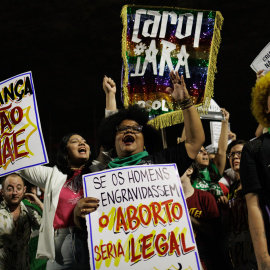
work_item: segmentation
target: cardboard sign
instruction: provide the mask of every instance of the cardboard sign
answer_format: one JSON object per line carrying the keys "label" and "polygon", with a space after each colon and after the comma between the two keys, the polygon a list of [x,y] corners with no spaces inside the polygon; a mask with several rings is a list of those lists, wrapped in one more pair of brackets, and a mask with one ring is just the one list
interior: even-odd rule
{"label": "cardboard sign", "polygon": [[[221,122],[213,121],[211,121],[210,124],[211,139],[212,147],[217,149],[218,148],[218,144],[220,136],[222,124]],[[230,123],[228,123],[228,130],[230,130]],[[230,142],[232,141],[228,139],[228,144],[232,143]]]}
{"label": "cardboard sign", "polygon": [[256,73],[261,70],[264,70],[263,74],[266,74],[269,70],[270,72],[270,43],[268,43],[264,48],[254,60],[251,65],[251,67]]}
{"label": "cardboard sign", "polygon": [[[166,87],[173,87],[169,75],[171,71],[179,72],[180,75],[184,75],[186,85],[195,105],[202,105],[203,109],[203,113],[207,112],[213,92],[214,74],[216,71],[216,60],[220,42],[220,32],[223,20],[222,16],[219,11],[196,10],[168,7],[160,7],[125,5],[122,10],[123,31],[122,38],[123,80],[123,97],[125,107],[130,104],[137,103],[148,110],[153,123],[158,128],[162,128],[179,123],[184,119],[179,112],[180,107],[166,91]],[[173,114],[177,113],[177,117]]]}
{"label": "cardboard sign", "polygon": [[129,269],[138,270],[147,269],[151,270],[180,269],[187,269],[191,270],[200,269],[199,257],[185,199],[177,169],[176,164],[166,165],[149,165],[125,167],[89,174],[83,176],[84,191],[85,197],[94,197],[100,200],[98,209],[86,217],[88,232],[88,241],[90,256],[91,270],[102,269]]}
{"label": "cardboard sign", "polygon": [[48,163],[48,160],[41,129],[38,112],[33,81],[31,72],[27,72],[1,82],[0,85],[0,126],[1,130],[0,143],[0,174],[1,176],[21,169],[37,165]]}

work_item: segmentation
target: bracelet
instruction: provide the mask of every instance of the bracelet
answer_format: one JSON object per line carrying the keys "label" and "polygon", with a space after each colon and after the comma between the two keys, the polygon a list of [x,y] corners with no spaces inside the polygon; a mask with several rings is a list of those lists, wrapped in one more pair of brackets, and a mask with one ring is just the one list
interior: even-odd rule
{"label": "bracelet", "polygon": [[192,105],[193,107],[193,102],[191,101],[192,102],[186,105],[181,107],[182,111],[183,110],[190,108]]}
{"label": "bracelet", "polygon": [[186,109],[192,106],[193,105],[193,101],[192,101],[191,97],[188,97],[188,98],[180,102],[178,102],[179,105],[182,110]]}

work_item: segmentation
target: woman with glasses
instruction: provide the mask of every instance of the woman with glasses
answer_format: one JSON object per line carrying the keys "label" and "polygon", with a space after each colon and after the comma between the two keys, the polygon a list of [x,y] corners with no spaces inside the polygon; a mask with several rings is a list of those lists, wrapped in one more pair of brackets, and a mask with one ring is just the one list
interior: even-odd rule
{"label": "woman with glasses", "polygon": [[204,140],[204,133],[201,121],[186,88],[183,76],[180,78],[178,73],[171,71],[170,76],[173,83],[173,88],[167,88],[167,90],[180,105],[182,109],[183,113],[186,130],[186,141],[183,143],[171,149],[166,149],[161,151],[157,151],[160,142],[157,130],[148,124],[148,113],[138,106],[131,106],[127,109],[123,109],[111,117],[104,119],[100,129],[102,145],[106,145],[106,147],[114,149],[117,156],[113,161],[108,164],[110,168],[120,167],[129,165],[140,164],[144,164],[167,163],[176,162],[181,175],[185,172],[196,156]]}
{"label": "woman with glasses", "polygon": [[242,186],[240,176],[240,165],[242,150],[246,142],[242,140],[236,140],[229,144],[227,157],[228,157],[231,169],[235,172],[236,179],[230,187],[228,197],[221,197],[221,201],[223,204],[222,211],[223,221],[224,239],[225,255],[227,262],[231,265],[231,269],[247,270],[258,269],[249,230],[248,221],[248,217],[246,200],[242,190]]}
{"label": "woman with glasses", "polygon": [[[161,150],[161,141],[159,133],[155,128],[148,124],[148,112],[136,105],[130,106],[126,109],[121,109],[115,114],[103,120],[100,127],[100,136],[101,144],[107,149],[113,149],[116,158],[108,164],[108,168],[114,168],[133,165],[154,164],[176,163],[181,176],[192,163],[204,141],[204,132],[200,118],[194,106],[186,88],[183,76],[180,78],[178,74],[171,71],[170,76],[173,83],[173,88],[167,88],[168,92],[172,95],[176,102],[180,103],[183,113],[186,130],[186,141],[172,148]],[[76,224],[80,224],[80,218],[75,216]]]}

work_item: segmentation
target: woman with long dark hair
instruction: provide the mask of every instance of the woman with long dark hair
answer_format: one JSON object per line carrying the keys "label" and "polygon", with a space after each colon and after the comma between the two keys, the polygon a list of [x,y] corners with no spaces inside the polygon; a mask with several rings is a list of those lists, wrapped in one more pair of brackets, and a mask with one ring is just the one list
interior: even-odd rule
{"label": "woman with long dark hair", "polygon": [[[81,202],[79,207],[76,207],[79,200],[84,198],[82,180],[82,175],[90,172],[90,147],[85,138],[80,133],[74,132],[64,136],[61,141],[58,149],[56,166],[52,167],[38,166],[25,169],[19,172],[20,175],[30,182],[42,188],[45,188],[43,217],[41,223],[37,253],[37,258],[48,258],[47,267],[48,270],[61,269],[90,269],[89,260],[89,253],[87,245],[87,235],[86,230],[79,229],[74,222],[74,208],[79,209],[76,213],[77,216],[83,219],[86,215],[96,210],[99,202],[96,198],[87,197]],[[110,110],[115,110],[114,104],[115,96],[115,85],[113,81],[105,76],[103,82],[103,87],[106,94],[106,108]]]}

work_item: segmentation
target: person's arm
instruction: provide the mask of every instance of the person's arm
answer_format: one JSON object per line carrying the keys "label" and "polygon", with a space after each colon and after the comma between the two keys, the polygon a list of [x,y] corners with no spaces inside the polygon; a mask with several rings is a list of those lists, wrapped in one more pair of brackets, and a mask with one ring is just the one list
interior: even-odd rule
{"label": "person's arm", "polygon": [[229,130],[228,133],[228,139],[232,141],[235,141],[237,137],[236,134]]}
{"label": "person's arm", "polygon": [[255,136],[258,137],[260,137],[263,133],[263,131],[264,127],[260,124],[259,124],[255,132]]}
{"label": "person's arm", "polygon": [[249,193],[245,195],[247,204],[248,212],[248,216],[249,228],[251,236],[256,257],[259,270],[266,270],[270,269],[270,257],[268,251],[266,235],[262,211],[259,204],[259,198],[257,194],[253,193]]}
{"label": "person's arm", "polygon": [[103,89],[106,95],[106,109],[110,111],[114,111],[117,110],[116,99],[115,100],[116,89],[116,85],[114,81],[110,78],[105,75],[103,79]]}
{"label": "person's arm", "polygon": [[43,206],[44,206],[43,204],[37,196],[36,194],[30,193],[25,193],[25,197],[29,200],[29,202],[36,205],[43,211]]}
{"label": "person's arm", "polygon": [[220,174],[222,175],[224,171],[226,164],[226,154],[228,142],[228,131],[229,113],[223,108],[221,108],[221,110],[224,116],[224,120],[222,120],[222,124],[220,136],[218,146],[218,150],[213,160],[213,162],[217,168]]}
{"label": "person's arm", "polygon": [[199,151],[205,140],[205,136],[203,128],[198,112],[193,104],[186,87],[183,76],[183,74],[180,79],[178,72],[170,71],[170,77],[173,84],[173,89],[169,87],[166,89],[177,102],[179,102],[183,112],[186,138],[185,144],[188,155],[190,158],[195,159]]}
{"label": "person's arm", "polygon": [[35,185],[41,188],[45,188],[46,182],[50,177],[52,173],[53,169],[53,168],[45,166],[34,166],[36,167],[32,167],[18,171],[16,171],[16,174],[20,175],[22,177],[26,180]]}

